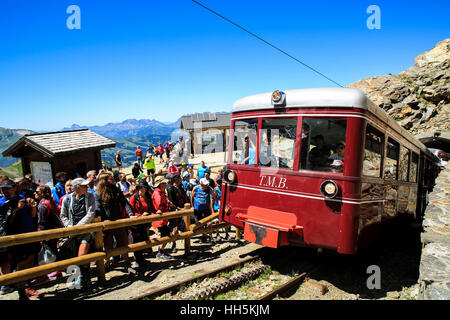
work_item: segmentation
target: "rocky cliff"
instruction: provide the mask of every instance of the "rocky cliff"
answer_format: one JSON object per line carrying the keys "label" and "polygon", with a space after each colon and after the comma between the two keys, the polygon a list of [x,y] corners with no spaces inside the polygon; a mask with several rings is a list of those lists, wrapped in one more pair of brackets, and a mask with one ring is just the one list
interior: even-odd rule
{"label": "rocky cliff", "polygon": [[440,42],[432,49],[417,56],[413,66],[397,75],[386,75],[363,79],[348,86],[350,88],[355,88],[364,91],[374,103],[378,104],[382,108],[392,117],[413,134],[431,131],[450,131],[450,38]]}

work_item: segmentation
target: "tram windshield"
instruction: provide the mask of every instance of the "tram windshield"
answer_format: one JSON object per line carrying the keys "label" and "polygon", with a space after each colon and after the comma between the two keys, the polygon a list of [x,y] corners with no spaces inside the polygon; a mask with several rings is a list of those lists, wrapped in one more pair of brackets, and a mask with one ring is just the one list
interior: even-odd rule
{"label": "tram windshield", "polygon": [[260,148],[259,151],[259,165],[263,166],[281,168],[293,169],[295,154],[295,144],[297,124],[297,119],[293,118],[277,118],[273,119],[266,119],[262,120]]}
{"label": "tram windshield", "polygon": [[248,119],[248,120],[235,121],[234,132],[232,162],[235,164],[250,165],[254,165],[256,158],[257,132],[257,127],[258,121],[255,119]]}
{"label": "tram windshield", "polygon": [[302,136],[300,158],[300,169],[316,171],[335,172],[342,173],[344,168],[344,164],[346,140],[346,131],[347,121],[343,119],[317,118],[304,118],[302,125]]}

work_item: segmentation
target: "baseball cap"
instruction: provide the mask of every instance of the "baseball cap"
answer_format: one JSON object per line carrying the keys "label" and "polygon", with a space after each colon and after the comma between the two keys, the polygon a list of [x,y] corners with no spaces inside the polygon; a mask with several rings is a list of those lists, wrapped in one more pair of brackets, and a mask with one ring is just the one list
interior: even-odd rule
{"label": "baseball cap", "polygon": [[74,190],[78,187],[81,186],[85,186],[90,184],[90,181],[86,180],[82,178],[76,178],[72,180],[72,187]]}
{"label": "baseball cap", "polygon": [[200,180],[200,184],[205,185],[209,185],[209,181],[205,178],[201,178]]}

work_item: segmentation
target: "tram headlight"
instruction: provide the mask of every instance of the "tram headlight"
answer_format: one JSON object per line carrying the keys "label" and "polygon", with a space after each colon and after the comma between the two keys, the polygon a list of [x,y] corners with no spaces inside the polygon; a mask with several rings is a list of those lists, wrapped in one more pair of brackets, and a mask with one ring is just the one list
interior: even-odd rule
{"label": "tram headlight", "polygon": [[230,184],[234,183],[236,179],[236,175],[234,171],[229,169],[224,172],[224,179],[226,183]]}
{"label": "tram headlight", "polygon": [[322,183],[320,187],[320,190],[323,195],[328,198],[333,198],[337,195],[338,191],[338,187],[336,183],[335,182],[331,180],[327,180]]}
{"label": "tram headlight", "polygon": [[286,97],[285,93],[279,90],[277,90],[273,92],[271,97],[272,99],[272,104],[275,106],[284,106],[286,102],[285,103]]}

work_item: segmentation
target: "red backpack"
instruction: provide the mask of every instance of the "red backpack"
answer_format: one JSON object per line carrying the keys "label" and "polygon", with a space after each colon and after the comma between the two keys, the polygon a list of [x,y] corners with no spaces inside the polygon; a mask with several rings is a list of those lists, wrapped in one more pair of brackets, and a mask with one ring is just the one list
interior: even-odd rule
{"label": "red backpack", "polygon": [[64,227],[64,226],[59,216],[60,214],[58,207],[56,203],[53,199],[43,199],[42,201],[41,199],[41,204],[45,205],[47,207],[47,211],[46,216],[48,217],[51,215],[53,215],[53,219],[55,220],[55,224],[56,228]]}

